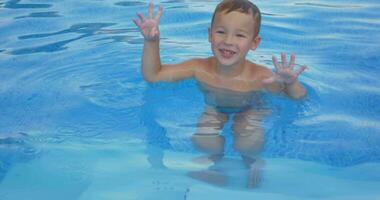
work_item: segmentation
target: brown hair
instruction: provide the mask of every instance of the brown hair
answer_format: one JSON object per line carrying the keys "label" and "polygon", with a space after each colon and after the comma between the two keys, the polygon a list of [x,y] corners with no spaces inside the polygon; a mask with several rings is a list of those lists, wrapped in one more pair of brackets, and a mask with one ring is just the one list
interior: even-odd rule
{"label": "brown hair", "polygon": [[222,2],[218,4],[215,10],[212,18],[211,25],[213,25],[214,20],[216,13],[220,12],[224,12],[229,13],[233,11],[236,11],[241,12],[247,14],[251,14],[255,22],[256,32],[255,30],[255,35],[256,37],[259,33],[261,24],[261,13],[258,7],[254,4],[248,0],[223,0]]}

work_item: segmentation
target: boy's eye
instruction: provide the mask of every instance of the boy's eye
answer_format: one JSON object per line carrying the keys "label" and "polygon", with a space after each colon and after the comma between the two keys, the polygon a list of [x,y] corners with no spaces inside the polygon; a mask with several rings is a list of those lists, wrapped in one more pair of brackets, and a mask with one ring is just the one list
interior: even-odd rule
{"label": "boy's eye", "polygon": [[241,34],[237,34],[236,36],[238,37],[245,38],[245,35]]}
{"label": "boy's eye", "polygon": [[225,32],[221,30],[217,30],[219,31],[216,31],[216,33],[220,34],[224,34]]}

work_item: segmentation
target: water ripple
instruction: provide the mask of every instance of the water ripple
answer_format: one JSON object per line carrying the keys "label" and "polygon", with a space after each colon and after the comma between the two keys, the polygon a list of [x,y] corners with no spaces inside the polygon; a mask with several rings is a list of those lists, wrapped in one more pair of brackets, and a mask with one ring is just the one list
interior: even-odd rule
{"label": "water ripple", "polygon": [[99,31],[106,27],[114,25],[114,23],[82,23],[76,24],[71,26],[70,28],[55,32],[51,33],[34,34],[24,35],[18,36],[18,39],[22,40],[42,38],[55,36],[72,33],[77,33],[81,34],[80,36],[70,39],[60,41],[48,44],[32,47],[21,48],[14,50],[10,50],[9,53],[13,55],[17,55],[30,54],[44,52],[55,52],[64,50],[68,48],[67,45],[75,41],[95,35]]}
{"label": "water ripple", "polygon": [[6,2],[3,7],[5,8],[14,9],[32,9],[45,8],[49,8],[53,5],[49,4],[24,4],[18,3],[22,0],[11,0],[7,2]]}
{"label": "water ripple", "polygon": [[380,131],[380,122],[379,124],[377,120],[368,119],[357,117],[347,115],[337,114],[322,114],[311,118],[303,119],[298,121],[297,124],[305,126],[305,125],[309,125],[322,124],[327,122],[336,123],[342,122],[352,126],[356,128],[369,128],[374,129],[378,131]]}
{"label": "water ripple", "polygon": [[80,86],[81,92],[92,102],[97,105],[107,107],[121,109],[137,107],[144,105],[143,94],[145,87],[146,89],[146,84],[142,82],[138,83],[131,82],[123,83],[111,81],[110,82],[106,82],[88,85],[84,85]]}
{"label": "water ripple", "polygon": [[360,8],[363,6],[355,5],[351,5],[343,4],[339,5],[335,4],[336,5],[332,4],[328,4],[314,3],[303,2],[299,3],[294,3],[294,5],[301,6],[311,6],[315,7],[330,8]]}
{"label": "water ripple", "polygon": [[50,11],[48,12],[39,12],[31,13],[28,15],[23,16],[15,17],[15,19],[30,18],[48,18],[61,17],[63,16],[59,15],[57,11]]}
{"label": "water ripple", "polygon": [[[134,0],[130,1],[54,1],[54,5],[39,3],[24,3],[14,0],[0,2],[1,10],[0,48],[1,56],[0,71],[1,77],[0,117],[1,129],[23,131],[33,129],[52,130],[39,136],[0,136],[0,154],[31,158],[39,152],[31,143],[51,144],[69,142],[77,136],[81,138],[115,136],[114,132],[145,138],[148,144],[156,144],[160,147],[188,151],[187,140],[194,126],[186,125],[195,123],[203,105],[202,97],[194,85],[184,86],[178,83],[173,86],[155,84],[151,85],[143,82],[140,70],[141,54],[143,39],[131,20],[137,11],[146,12],[147,1]],[[309,94],[306,104],[296,105],[287,100],[270,98],[282,115],[274,117],[268,127],[268,144],[267,155],[288,157],[325,162],[332,164],[353,164],[378,159],[373,155],[379,155],[377,134],[380,128],[377,122],[379,94],[378,67],[379,35],[378,5],[367,6],[368,2],[358,1],[341,3],[337,2],[311,2],[299,0],[277,4],[262,2],[263,8],[263,41],[258,50],[253,53],[253,58],[271,67],[270,55],[282,51],[295,51],[310,68],[302,76],[301,81],[307,83]],[[195,56],[207,57],[211,53],[207,38],[207,29],[212,12],[218,1],[184,0],[164,0],[160,2],[167,9],[161,23],[162,39],[161,54],[163,62],[176,62]],[[176,111],[181,108],[182,117]]]}
{"label": "water ripple", "polygon": [[83,34],[86,36],[93,35],[104,28],[107,27],[114,25],[116,24],[114,23],[78,23],[80,24],[75,24],[66,29],[59,31],[51,33],[35,34],[24,35],[17,37],[22,40],[25,39],[41,38],[53,36],[62,34],[73,33],[78,33]]}
{"label": "water ripple", "polygon": [[44,52],[46,53],[51,52],[55,52],[64,50],[68,48],[66,45],[72,42],[83,38],[87,36],[79,36],[79,37],[71,39],[53,43],[45,45],[33,47],[23,48],[18,49],[9,51],[10,54],[15,55],[31,54]]}
{"label": "water ripple", "polygon": [[28,143],[30,135],[20,132],[18,133],[12,133],[10,134],[0,133],[0,157],[6,157],[6,160],[11,161],[22,161],[29,160],[36,157],[39,153],[39,150],[38,150]]}
{"label": "water ripple", "polygon": [[144,2],[138,1],[122,1],[114,3],[115,5],[120,6],[128,7],[135,6],[144,6],[148,5]]}

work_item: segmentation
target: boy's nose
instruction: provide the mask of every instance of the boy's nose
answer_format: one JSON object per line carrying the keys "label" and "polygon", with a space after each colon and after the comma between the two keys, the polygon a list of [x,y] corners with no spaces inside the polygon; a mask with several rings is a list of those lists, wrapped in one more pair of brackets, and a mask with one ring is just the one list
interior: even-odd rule
{"label": "boy's nose", "polygon": [[233,44],[233,39],[234,41],[233,35],[226,35],[224,42],[227,44]]}

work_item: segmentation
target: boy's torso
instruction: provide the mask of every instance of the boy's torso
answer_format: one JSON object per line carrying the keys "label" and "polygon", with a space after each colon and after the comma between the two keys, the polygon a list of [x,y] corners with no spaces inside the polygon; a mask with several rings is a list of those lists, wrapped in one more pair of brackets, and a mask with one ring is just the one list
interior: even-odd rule
{"label": "boy's torso", "polygon": [[200,89],[204,93],[206,104],[207,104],[221,110],[236,112],[249,108],[257,96],[257,92],[263,89],[262,79],[268,76],[268,69],[250,62],[248,61],[247,65],[240,75],[230,78],[222,77],[216,73],[213,67],[214,61],[212,56],[211,58],[205,59],[204,62],[197,71],[195,77],[199,82]]}
{"label": "boy's torso", "polygon": [[223,89],[229,90],[237,92],[250,92],[263,90],[264,86],[262,82],[263,79],[270,76],[270,71],[264,67],[248,61],[242,72],[238,76],[230,77],[223,76],[218,74],[215,69],[216,62],[214,57],[209,57],[211,58],[204,59],[196,70],[195,74],[195,78],[199,81],[213,87]]}
{"label": "boy's torso", "polygon": [[199,89],[203,92],[206,104],[212,107],[221,112],[226,112],[230,113],[234,112],[240,112],[247,109],[251,107],[255,100],[257,100],[257,92],[252,91],[250,92],[242,92],[219,88],[214,87],[205,83],[199,82]]}

